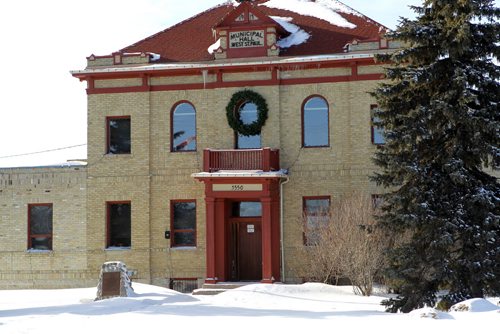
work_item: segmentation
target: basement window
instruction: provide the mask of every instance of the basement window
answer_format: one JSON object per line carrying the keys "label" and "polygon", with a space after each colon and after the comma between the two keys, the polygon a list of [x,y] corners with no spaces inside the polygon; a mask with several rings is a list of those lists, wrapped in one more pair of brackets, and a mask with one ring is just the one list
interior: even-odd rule
{"label": "basement window", "polygon": [[169,280],[169,288],[178,292],[185,293],[191,293],[196,289],[198,289],[198,282],[197,278],[173,278]]}
{"label": "basement window", "polygon": [[107,202],[107,242],[106,247],[107,249],[120,248],[131,248],[131,202]]}
{"label": "basement window", "polygon": [[52,204],[28,204],[28,229],[29,233],[28,238],[28,250],[52,250],[53,228],[53,208]]}
{"label": "basement window", "polygon": [[121,116],[119,117],[109,117],[106,119],[107,127],[107,154],[131,154],[131,123],[130,116]]}

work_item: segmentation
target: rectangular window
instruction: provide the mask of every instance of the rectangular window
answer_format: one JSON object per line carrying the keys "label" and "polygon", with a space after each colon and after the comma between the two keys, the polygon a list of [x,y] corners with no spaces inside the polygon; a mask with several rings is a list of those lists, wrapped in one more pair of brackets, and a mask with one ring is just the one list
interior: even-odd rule
{"label": "rectangular window", "polygon": [[175,201],[171,201],[171,247],[196,246],[196,200],[177,200]]}
{"label": "rectangular window", "polygon": [[262,207],[261,202],[233,202],[232,205],[232,216],[235,217],[261,217],[262,215]]}
{"label": "rectangular window", "polygon": [[121,116],[119,117],[106,117],[107,129],[107,154],[131,154],[131,123],[130,116]]}
{"label": "rectangular window", "polygon": [[371,114],[371,138],[372,144],[378,145],[382,145],[385,144],[384,129],[381,127],[377,126],[377,123],[380,122],[380,119],[374,115],[375,110],[379,107],[376,105],[372,105],[370,106]]}
{"label": "rectangular window", "polygon": [[375,212],[379,211],[381,208],[383,204],[383,200],[384,202],[382,195],[378,194],[373,194],[371,195],[372,205],[372,210]]}
{"label": "rectangular window", "polygon": [[318,196],[316,197],[303,197],[304,231],[304,245],[316,245],[319,241],[321,230],[324,227],[328,224],[330,217],[330,196]]}
{"label": "rectangular window", "polygon": [[106,248],[111,248],[115,247],[122,248],[131,248],[131,202],[107,202],[107,241]]}
{"label": "rectangular window", "polygon": [[28,249],[37,250],[52,250],[53,226],[53,208],[52,204],[28,204]]}

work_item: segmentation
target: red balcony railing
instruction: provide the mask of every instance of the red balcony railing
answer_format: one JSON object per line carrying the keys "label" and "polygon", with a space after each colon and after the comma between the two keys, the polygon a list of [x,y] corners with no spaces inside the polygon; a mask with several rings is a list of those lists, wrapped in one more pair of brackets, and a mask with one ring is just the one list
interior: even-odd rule
{"label": "red balcony railing", "polygon": [[224,150],[204,149],[204,172],[214,172],[222,170],[261,170],[267,172],[272,171],[276,171],[280,169],[279,162],[279,149],[264,148],[262,149],[252,149],[230,150]]}

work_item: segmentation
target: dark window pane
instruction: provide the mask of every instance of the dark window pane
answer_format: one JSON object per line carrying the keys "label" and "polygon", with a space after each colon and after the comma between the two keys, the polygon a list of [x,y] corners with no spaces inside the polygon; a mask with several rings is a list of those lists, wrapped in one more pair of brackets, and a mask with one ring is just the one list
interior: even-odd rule
{"label": "dark window pane", "polygon": [[262,207],[261,202],[235,202],[234,204],[233,202],[232,213],[233,217],[258,217],[262,216]]}
{"label": "dark window pane", "polygon": [[122,204],[109,204],[108,210],[109,218],[109,240],[108,247],[131,247],[131,205],[128,203],[124,203]]}
{"label": "dark window pane", "polygon": [[194,246],[195,244],[195,232],[188,231],[190,232],[175,232],[174,235],[174,245],[177,246]]}
{"label": "dark window pane", "polygon": [[[258,119],[258,114],[257,107],[254,103],[246,102],[241,105],[238,112],[241,122],[246,125],[250,124],[254,122]],[[237,148],[242,149],[261,148],[261,136],[260,134],[252,136],[245,136],[238,133],[237,136]]]}
{"label": "dark window pane", "polygon": [[37,205],[35,206],[30,206],[30,227],[31,229],[30,234],[52,234],[52,222],[53,214],[51,205]]}
{"label": "dark window pane", "polygon": [[196,151],[196,112],[193,106],[188,103],[180,103],[175,109],[173,113],[173,118],[172,122],[173,126],[172,133],[172,151]]}
{"label": "dark window pane", "polygon": [[31,249],[42,250],[51,250],[52,248],[52,238],[50,237],[32,237],[31,240]]}
{"label": "dark window pane", "polygon": [[109,142],[108,153],[115,154],[129,154],[131,151],[131,129],[130,118],[113,118],[108,120],[108,128]]}
{"label": "dark window pane", "polygon": [[173,214],[171,226],[173,238],[172,241],[172,247],[183,246],[196,246],[196,204],[193,200],[193,202],[173,202],[172,206]]}
{"label": "dark window pane", "polygon": [[195,202],[178,202],[174,204],[174,221],[173,225],[174,229],[196,229],[196,206]]}
{"label": "dark window pane", "polygon": [[329,114],[327,102],[323,98],[317,97],[312,97],[304,104],[303,119],[303,123],[304,147],[329,146]]}

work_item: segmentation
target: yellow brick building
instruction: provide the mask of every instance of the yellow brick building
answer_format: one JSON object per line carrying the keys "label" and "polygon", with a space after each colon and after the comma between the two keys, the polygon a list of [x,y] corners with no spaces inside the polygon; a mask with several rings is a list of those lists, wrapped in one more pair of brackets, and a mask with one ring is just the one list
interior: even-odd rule
{"label": "yellow brick building", "polygon": [[[376,62],[373,55],[395,49],[399,45],[383,38],[384,27],[340,3],[323,4],[309,1],[310,12],[299,12],[292,0],[286,9],[264,0],[238,4],[224,3],[135,44],[107,56],[89,56],[87,68],[72,72],[74,77],[88,83],[88,158],[86,167],[11,169],[0,171],[0,203],[3,231],[0,237],[0,288],[39,287],[74,287],[95,285],[103,262],[117,260],[125,262],[136,281],[166,286],[181,281],[213,283],[226,281],[299,282],[299,252],[305,246],[302,216],[353,190],[361,190],[374,194],[382,192],[367,178],[375,171],[370,157],[383,140],[378,129],[372,127],[371,110],[376,103],[369,93],[383,80],[383,65]],[[251,137],[241,135],[253,122],[259,133]],[[235,130],[229,124],[231,116],[240,127]],[[318,8],[326,15],[317,18]]]}

